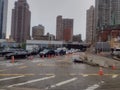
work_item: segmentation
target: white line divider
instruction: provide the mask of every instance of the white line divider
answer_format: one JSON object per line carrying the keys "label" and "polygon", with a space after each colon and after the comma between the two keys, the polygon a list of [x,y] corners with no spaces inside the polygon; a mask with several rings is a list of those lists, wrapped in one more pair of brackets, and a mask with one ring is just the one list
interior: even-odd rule
{"label": "white line divider", "polygon": [[50,87],[45,88],[45,90],[50,89],[48,88],[53,88],[64,85],[65,84],[72,82],[78,79],[76,77],[62,82],[60,82],[58,83],[50,86]]}
{"label": "white line divider", "polygon": [[84,90],[94,90],[100,87],[100,85],[104,83],[104,81],[101,81],[97,84],[95,84],[91,86]]}
{"label": "white line divider", "polygon": [[2,81],[14,79],[24,77],[24,75],[21,76],[11,77],[0,79],[0,81]]}
{"label": "white line divider", "polygon": [[100,85],[99,84],[95,84],[91,86],[84,90],[93,90],[97,89]]}
{"label": "white line divider", "polygon": [[117,73],[116,75],[113,75],[112,78],[114,78],[118,77]]}
{"label": "white line divider", "polygon": [[54,76],[49,76],[51,77],[46,77],[38,79],[28,81],[21,83],[10,85],[7,87],[11,88],[9,87],[19,86],[27,84],[36,82],[45,80],[56,77]]}

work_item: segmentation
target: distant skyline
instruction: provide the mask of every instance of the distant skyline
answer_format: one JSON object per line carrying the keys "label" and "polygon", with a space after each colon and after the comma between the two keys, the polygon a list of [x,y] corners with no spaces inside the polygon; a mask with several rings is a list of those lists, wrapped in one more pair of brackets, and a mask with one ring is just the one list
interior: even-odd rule
{"label": "distant skyline", "polygon": [[[37,26],[38,24],[42,24],[45,28],[45,33],[49,32],[50,33],[56,35],[56,18],[58,15],[62,15],[64,17],[62,18],[67,18],[74,19],[74,30],[73,28],[74,32],[73,31],[74,35],[78,34],[82,34],[82,38],[83,40],[85,39],[86,31],[86,10],[90,8],[91,5],[94,5],[95,1],[96,0],[86,0],[88,1],[84,0],[58,0],[60,1],[56,0],[27,0],[28,3],[30,7],[31,15],[31,31],[33,26]],[[8,14],[7,31],[7,38],[9,37],[11,29],[11,16],[12,10],[14,6],[15,1],[18,1],[16,0],[8,0],[9,4],[8,2]]]}

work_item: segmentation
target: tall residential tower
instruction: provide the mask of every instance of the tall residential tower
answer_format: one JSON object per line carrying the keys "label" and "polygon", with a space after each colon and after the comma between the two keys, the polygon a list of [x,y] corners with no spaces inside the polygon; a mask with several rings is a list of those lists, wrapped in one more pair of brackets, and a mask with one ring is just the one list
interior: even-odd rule
{"label": "tall residential tower", "polygon": [[120,0],[95,0],[95,28],[96,34],[95,38],[96,36],[96,41],[98,41],[99,35],[99,34],[103,32],[105,28],[110,27],[114,27],[118,25],[120,25]]}
{"label": "tall residential tower", "polygon": [[93,44],[94,42],[94,31],[95,33],[94,28],[94,7],[92,6],[87,10],[87,14],[86,17],[87,15],[86,19],[86,23],[87,21],[86,26],[86,42],[90,44]]}
{"label": "tall residential tower", "polygon": [[15,6],[13,10],[12,8],[12,21],[11,32],[11,36],[15,41],[20,43],[24,42],[29,39],[30,39],[30,27],[31,13],[29,9],[29,4],[28,6],[27,0],[19,0],[15,2]]}
{"label": "tall residential tower", "polygon": [[6,34],[7,24],[7,16],[8,4],[8,0],[0,0],[0,39],[5,39],[6,38]]}
{"label": "tall residential tower", "polygon": [[56,25],[57,23],[56,28],[56,39],[59,40],[68,42],[72,42],[73,38],[73,19],[63,19],[62,16],[58,16],[57,19]]}

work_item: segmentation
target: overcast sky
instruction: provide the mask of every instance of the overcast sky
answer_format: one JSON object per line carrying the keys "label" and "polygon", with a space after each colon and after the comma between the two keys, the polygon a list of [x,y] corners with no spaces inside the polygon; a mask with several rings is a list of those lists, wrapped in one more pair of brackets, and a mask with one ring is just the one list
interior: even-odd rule
{"label": "overcast sky", "polygon": [[[55,35],[56,33],[56,18],[58,15],[62,15],[64,17],[62,18],[67,18],[74,19],[74,35],[77,34],[82,34],[82,39],[85,39],[86,27],[86,10],[92,5],[94,5],[95,1],[93,0],[27,0],[28,3],[30,7],[31,15],[31,28],[32,30],[32,26],[37,26],[35,25],[42,24],[45,28],[45,33],[50,32],[50,33]],[[13,11],[11,11],[14,6],[14,2],[18,0],[7,0],[9,1],[8,6],[8,15],[7,32],[8,30],[7,37],[8,37],[10,33],[11,27],[11,12]]]}

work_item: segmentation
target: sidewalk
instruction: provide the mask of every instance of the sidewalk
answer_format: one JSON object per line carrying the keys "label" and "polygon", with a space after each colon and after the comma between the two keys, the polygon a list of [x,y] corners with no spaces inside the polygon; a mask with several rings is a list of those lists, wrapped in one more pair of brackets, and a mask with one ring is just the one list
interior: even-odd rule
{"label": "sidewalk", "polygon": [[[120,68],[120,61],[115,60],[111,58],[109,58],[99,55],[87,53],[83,54],[81,52],[80,57],[80,58],[84,59],[82,60],[88,63],[90,63],[98,65],[102,67],[109,67],[113,66],[113,63],[116,67]],[[87,59],[84,58],[88,57],[87,58]]]}

